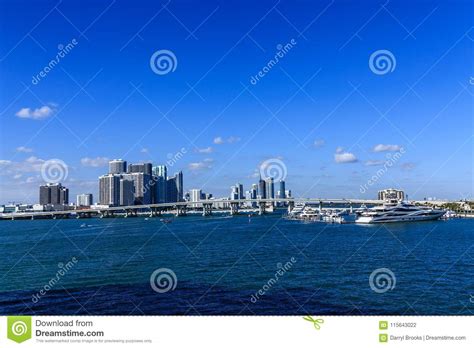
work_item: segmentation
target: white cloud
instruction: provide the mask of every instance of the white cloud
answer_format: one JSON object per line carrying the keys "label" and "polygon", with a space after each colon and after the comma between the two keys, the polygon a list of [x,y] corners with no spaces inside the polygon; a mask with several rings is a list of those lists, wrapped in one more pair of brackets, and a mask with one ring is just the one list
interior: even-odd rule
{"label": "white cloud", "polygon": [[201,170],[208,169],[212,168],[213,160],[213,159],[208,158],[206,159],[205,159],[201,162],[194,162],[189,164],[188,167],[190,171],[197,171]]}
{"label": "white cloud", "polygon": [[40,172],[42,166],[45,161],[34,156],[31,156],[25,160],[21,162],[15,162],[8,160],[0,160],[0,169],[1,167],[0,175],[6,175],[13,176],[21,173],[25,173]]}
{"label": "white cloud", "polygon": [[81,159],[81,163],[83,166],[90,167],[100,167],[108,165],[109,159],[105,157],[101,157],[91,158],[86,157]]}
{"label": "white cloud", "polygon": [[199,153],[208,154],[213,152],[213,148],[209,146],[210,147],[198,149],[196,151]]}
{"label": "white cloud", "polygon": [[44,119],[49,117],[54,113],[54,109],[47,105],[45,105],[35,109],[27,108],[23,108],[19,110],[16,114],[17,117],[21,118],[39,120]]}
{"label": "white cloud", "polygon": [[219,137],[214,138],[213,142],[215,143],[213,144],[222,144],[224,143],[224,139],[223,138],[219,136]]}
{"label": "white cloud", "polygon": [[336,153],[342,153],[344,150],[344,148],[340,146],[336,148]]}
{"label": "white cloud", "polygon": [[381,160],[367,160],[365,163],[366,166],[372,166],[383,165],[385,162]]}
{"label": "white cloud", "polygon": [[344,152],[341,150],[334,155],[336,164],[337,163],[353,163],[358,161],[356,157],[353,153],[348,152]]}
{"label": "white cloud", "polygon": [[241,139],[240,137],[232,136],[228,138],[227,141],[229,143],[235,143],[240,141]]}
{"label": "white cloud", "polygon": [[214,137],[213,143],[219,145],[226,143],[232,144],[233,143],[239,142],[241,139],[240,137],[234,136],[230,136],[229,138],[225,139],[223,137],[219,136],[215,138]]}
{"label": "white cloud", "polygon": [[17,152],[28,153],[30,153],[34,151],[32,150],[34,149],[23,146],[19,146],[21,147],[17,147],[16,150]]}
{"label": "white cloud", "polygon": [[320,147],[324,146],[325,142],[326,141],[322,139],[318,139],[314,141],[314,147],[317,148],[322,148]]}
{"label": "white cloud", "polygon": [[148,153],[149,152],[148,148],[143,148],[139,151],[142,153]]}
{"label": "white cloud", "polygon": [[399,145],[381,144],[379,144],[375,146],[374,145],[373,152],[392,152],[399,151],[403,148]]}
{"label": "white cloud", "polygon": [[32,183],[38,180],[34,177],[29,177],[26,179],[26,183]]}
{"label": "white cloud", "polygon": [[402,163],[401,166],[402,170],[406,170],[408,171],[414,169],[416,167],[416,163],[412,162],[404,162],[406,163]]}

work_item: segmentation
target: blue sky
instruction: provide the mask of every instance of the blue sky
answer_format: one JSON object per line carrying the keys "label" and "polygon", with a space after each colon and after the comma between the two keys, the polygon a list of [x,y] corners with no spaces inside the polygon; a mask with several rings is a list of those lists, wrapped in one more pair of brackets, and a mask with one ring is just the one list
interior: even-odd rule
{"label": "blue sky", "polygon": [[[36,202],[44,162],[58,158],[67,165],[67,176],[62,182],[71,189],[71,195],[86,192],[97,193],[97,177],[106,171],[107,159],[124,158],[130,162],[149,161],[159,165],[176,156],[169,172],[183,170],[185,189],[201,188],[218,196],[228,195],[231,185],[241,181],[246,188],[255,181],[264,161],[273,160],[285,170],[287,185],[296,196],[374,198],[378,189],[393,187],[404,189],[411,198],[437,197],[455,199],[473,197],[473,53],[472,4],[468,1],[235,1],[62,1],[2,1],[0,5],[1,26],[0,57],[0,201]],[[158,50],[170,50],[176,57],[174,71],[161,75],[153,73],[149,58]],[[375,74],[368,64],[371,55],[380,50],[389,50],[391,68],[385,73]],[[73,47],[36,83],[31,82],[64,47],[74,42]],[[293,42],[276,64],[269,64],[281,47]],[[262,70],[267,72],[254,85],[250,79]]]}

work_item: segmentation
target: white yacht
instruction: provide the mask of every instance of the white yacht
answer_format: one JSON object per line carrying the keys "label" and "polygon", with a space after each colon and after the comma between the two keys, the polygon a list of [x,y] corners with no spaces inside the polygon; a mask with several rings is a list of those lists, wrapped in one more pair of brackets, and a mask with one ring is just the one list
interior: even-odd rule
{"label": "white yacht", "polygon": [[357,223],[365,224],[399,222],[409,222],[431,220],[436,220],[441,218],[446,212],[445,210],[438,209],[422,206],[416,206],[406,202],[390,201],[385,203],[381,206],[377,206],[366,210],[359,213],[359,215],[355,221]]}

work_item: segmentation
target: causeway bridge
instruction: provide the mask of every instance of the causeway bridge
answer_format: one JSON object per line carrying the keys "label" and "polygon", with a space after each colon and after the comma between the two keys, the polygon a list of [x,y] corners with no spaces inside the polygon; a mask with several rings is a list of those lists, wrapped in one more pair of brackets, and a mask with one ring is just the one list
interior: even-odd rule
{"label": "causeway bridge", "polygon": [[14,220],[17,219],[49,219],[66,218],[113,217],[118,215],[122,215],[126,217],[133,217],[139,214],[147,214],[151,217],[161,216],[164,214],[172,214],[176,216],[184,216],[188,212],[202,212],[202,216],[210,216],[215,210],[227,210],[232,215],[238,214],[239,211],[252,209],[260,215],[264,214],[275,206],[281,206],[286,207],[290,212],[297,203],[305,204],[318,205],[321,210],[324,205],[355,207],[363,205],[373,205],[384,203],[380,200],[344,199],[296,198],[274,198],[272,199],[217,199],[164,203],[140,205],[118,206],[92,206],[88,208],[79,208],[67,210],[45,211],[32,211],[8,213],[0,214],[0,219]]}

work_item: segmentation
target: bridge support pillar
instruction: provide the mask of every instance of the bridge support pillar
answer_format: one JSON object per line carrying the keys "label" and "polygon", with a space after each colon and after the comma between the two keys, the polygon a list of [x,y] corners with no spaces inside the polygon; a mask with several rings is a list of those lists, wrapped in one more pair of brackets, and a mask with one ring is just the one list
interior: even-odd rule
{"label": "bridge support pillar", "polygon": [[259,215],[264,215],[266,211],[266,203],[264,202],[258,202],[259,211]]}
{"label": "bridge support pillar", "polygon": [[293,211],[294,205],[294,201],[288,201],[288,214],[291,213],[292,209]]}
{"label": "bridge support pillar", "polygon": [[177,217],[182,216],[186,216],[186,205],[182,205],[184,206],[176,206],[176,215]]}
{"label": "bridge support pillar", "polygon": [[203,211],[202,216],[210,216],[212,213],[212,203],[204,203],[203,206]]}
{"label": "bridge support pillar", "polygon": [[319,211],[320,215],[322,212],[323,202],[321,201],[319,201]]}
{"label": "bridge support pillar", "polygon": [[231,203],[230,208],[231,215],[237,215],[239,210],[239,203],[233,202],[235,203]]}

